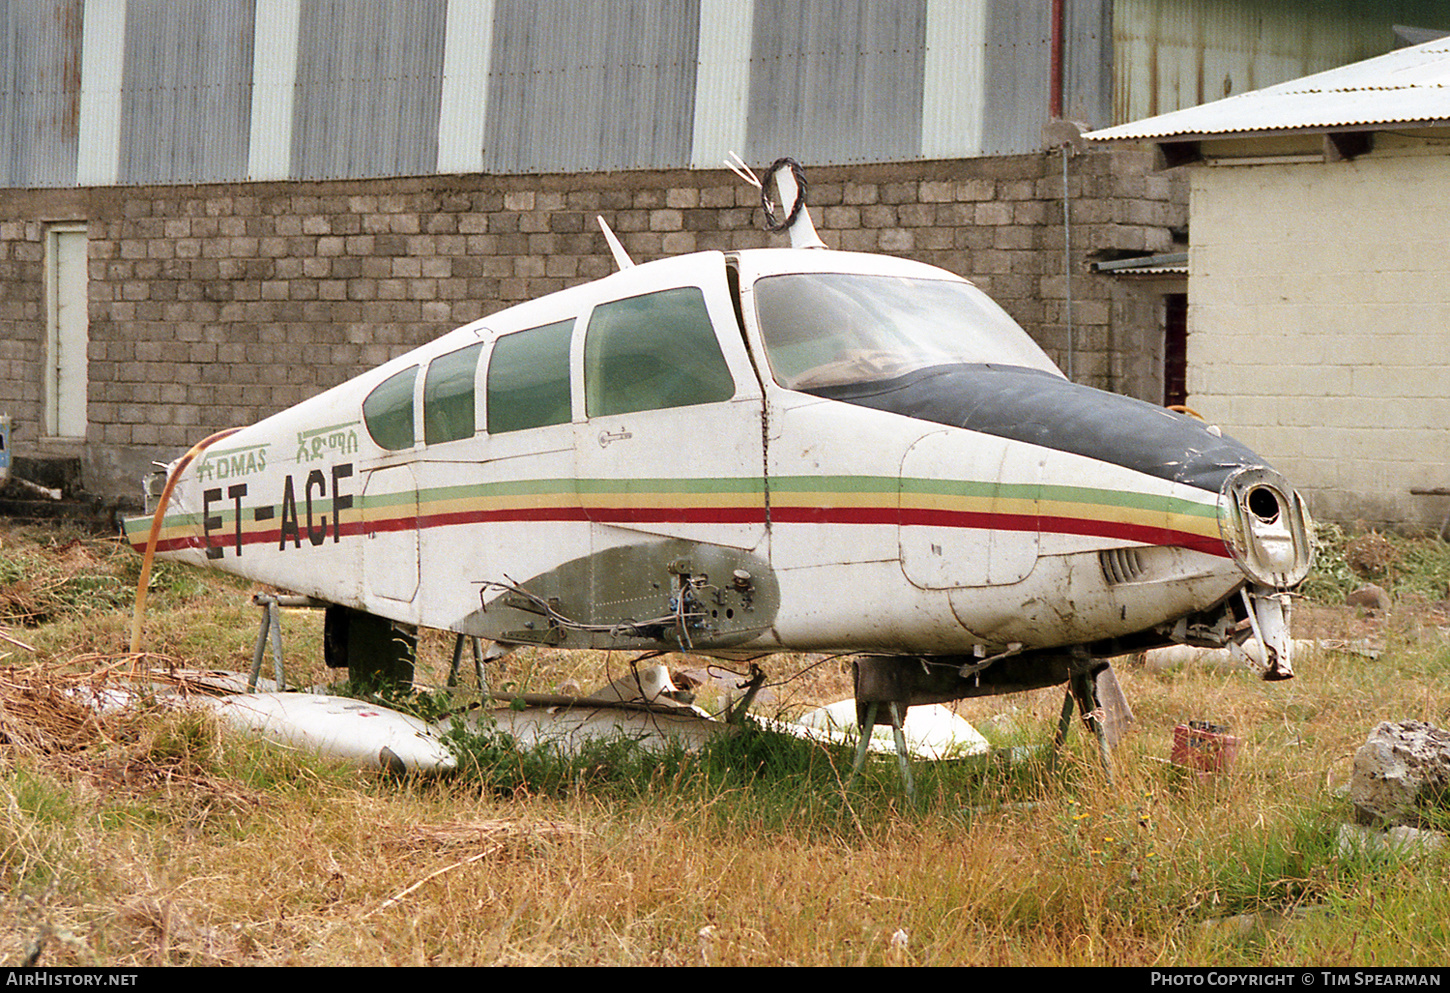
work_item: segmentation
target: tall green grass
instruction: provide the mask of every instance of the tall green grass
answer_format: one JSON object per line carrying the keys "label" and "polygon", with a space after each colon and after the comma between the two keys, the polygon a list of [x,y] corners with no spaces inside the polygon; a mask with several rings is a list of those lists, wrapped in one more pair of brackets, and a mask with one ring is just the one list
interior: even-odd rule
{"label": "tall green grass", "polygon": [[[990,733],[1000,754],[966,762],[912,763],[917,798],[906,798],[894,758],[876,757],[849,787],[850,750],[824,748],[750,724],[698,750],[647,750],[621,737],[567,755],[552,747],[526,748],[495,729],[453,731],[461,769],[451,777],[426,780],[360,772],[228,734],[185,715],[154,713],[71,756],[18,755],[0,748],[0,963],[15,964],[45,934],[42,964],[560,964],[1435,965],[1450,959],[1448,856],[1338,851],[1337,835],[1350,807],[1336,792],[1354,750],[1377,721],[1415,717],[1450,726],[1450,651],[1441,616],[1396,608],[1380,657],[1320,652],[1298,660],[1296,681],[1264,685],[1248,673],[1190,669],[1158,674],[1121,665],[1120,677],[1140,719],[1106,780],[1093,743],[1076,725],[1055,768],[1040,760],[1055,728],[1061,690],[962,704],[974,724],[1014,707],[1011,731]],[[190,665],[249,668],[259,618],[244,584],[189,571],[185,580],[154,598],[148,626],[155,647]],[[88,601],[62,605],[28,634],[46,666],[124,641],[128,607]],[[1229,772],[1200,778],[1167,763],[1173,724],[1196,716],[1223,720],[1245,744]],[[618,656],[540,652],[512,655],[491,675],[541,690],[570,677],[588,685],[620,673]],[[1444,542],[1407,543],[1388,535],[1382,577],[1402,604],[1434,595],[1446,557]],[[111,560],[1,533],[0,559],[103,574]],[[319,614],[286,612],[289,676],[321,679]],[[494,846],[437,842],[419,827],[490,821],[514,825],[518,836]],[[1355,574],[1346,535],[1315,595],[1336,604]],[[815,671],[795,698],[802,707],[842,695],[842,676]],[[433,718],[458,705],[453,693],[430,692],[389,701]],[[440,682],[451,641],[420,637],[424,682]],[[556,822],[579,829],[564,838],[529,831]],[[1448,823],[1444,810],[1428,809],[1431,826]],[[890,947],[896,930],[910,935],[905,948]]]}

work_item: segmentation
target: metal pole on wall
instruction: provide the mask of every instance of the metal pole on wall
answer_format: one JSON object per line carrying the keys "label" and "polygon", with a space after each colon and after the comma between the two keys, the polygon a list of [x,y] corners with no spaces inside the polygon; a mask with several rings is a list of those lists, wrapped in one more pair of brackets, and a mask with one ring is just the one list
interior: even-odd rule
{"label": "metal pole on wall", "polygon": [[1064,225],[1064,270],[1066,289],[1067,366],[1066,371],[1068,380],[1075,381],[1075,349],[1073,315],[1070,209],[1068,183],[1068,161],[1071,149],[1071,143],[1064,143],[1061,148],[1062,160],[1063,193],[1062,198]]}
{"label": "metal pole on wall", "polygon": [[[1066,12],[1064,0],[1051,0],[1051,53],[1049,91],[1049,119],[1055,124],[1062,120],[1064,112],[1064,66],[1067,42],[1065,23]],[[1069,381],[1074,381],[1075,349],[1073,318],[1071,250],[1071,234],[1068,185],[1068,160],[1074,139],[1064,140],[1061,146],[1063,186],[1062,198],[1065,240],[1064,249],[1064,273],[1066,284],[1066,319],[1067,341],[1066,373]]]}

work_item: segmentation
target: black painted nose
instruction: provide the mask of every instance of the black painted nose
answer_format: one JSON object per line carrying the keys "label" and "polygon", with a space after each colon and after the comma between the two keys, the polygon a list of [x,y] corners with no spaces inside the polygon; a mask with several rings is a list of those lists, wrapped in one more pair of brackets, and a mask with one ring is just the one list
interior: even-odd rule
{"label": "black painted nose", "polygon": [[957,427],[1088,457],[1218,494],[1229,475],[1246,466],[1264,466],[1264,461],[1247,447],[1197,419],[1135,399],[1076,384],[1051,373],[1014,366],[952,365],[922,370],[892,380],[806,391],[811,393],[948,426]]}

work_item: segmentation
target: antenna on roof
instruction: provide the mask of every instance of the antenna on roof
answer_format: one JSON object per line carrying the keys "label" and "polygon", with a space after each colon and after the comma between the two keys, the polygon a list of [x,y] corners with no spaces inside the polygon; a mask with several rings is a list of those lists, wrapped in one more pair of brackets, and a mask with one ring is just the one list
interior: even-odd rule
{"label": "antenna on roof", "polygon": [[736,175],[744,181],[758,190],[762,188],[762,183],[736,153],[732,151],[725,161],[726,166]]}
{"label": "antenna on roof", "polygon": [[[736,154],[731,152],[732,161],[727,160],[726,165],[745,182],[760,189],[767,230],[774,232],[788,231],[792,248],[825,248],[815,229],[805,205],[805,193],[807,185],[802,167],[795,160],[785,157],[776,160],[766,171],[764,181],[759,180]],[[777,205],[769,198],[768,187],[772,178],[783,205],[790,204],[784,220],[777,216]]]}
{"label": "antenna on roof", "polygon": [[801,165],[793,159],[782,157],[772,164],[766,172],[765,185],[774,180],[783,205],[790,204],[790,208],[784,220],[777,220],[771,203],[765,196],[766,185],[762,187],[762,205],[765,209],[767,227],[773,231],[787,230],[793,248],[825,248],[816,231],[805,204],[805,196],[807,185]]}
{"label": "antenna on roof", "polygon": [[634,263],[616,236],[609,227],[602,216],[597,216],[597,221],[606,239],[617,266],[620,271],[633,267]]}

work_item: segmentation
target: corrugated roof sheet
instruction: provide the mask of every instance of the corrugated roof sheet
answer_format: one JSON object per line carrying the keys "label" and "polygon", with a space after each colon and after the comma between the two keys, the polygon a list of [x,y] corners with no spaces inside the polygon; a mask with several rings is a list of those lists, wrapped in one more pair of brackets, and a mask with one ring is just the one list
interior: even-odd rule
{"label": "corrugated roof sheet", "polygon": [[1188,275],[1188,253],[1182,252],[1144,256],[1135,258],[1093,263],[1090,267],[1091,271],[1119,277],[1159,276],[1172,275]]}
{"label": "corrugated roof sheet", "polygon": [[1097,141],[1181,138],[1301,130],[1326,130],[1450,121],[1450,38],[1444,38],[1302,78],[1195,107],[1088,133],[1085,137]]}

